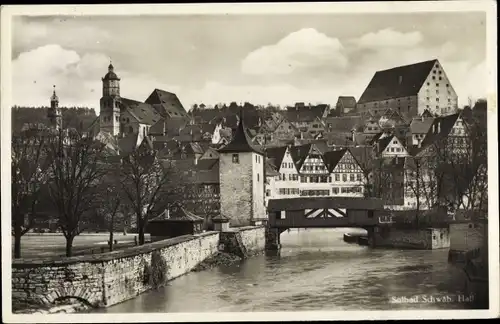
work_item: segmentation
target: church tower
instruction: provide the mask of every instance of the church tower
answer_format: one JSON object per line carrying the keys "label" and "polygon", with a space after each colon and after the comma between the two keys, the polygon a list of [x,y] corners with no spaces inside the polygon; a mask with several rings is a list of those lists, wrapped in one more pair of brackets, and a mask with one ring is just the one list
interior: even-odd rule
{"label": "church tower", "polygon": [[266,213],[264,199],[264,185],[265,181],[264,170],[265,161],[263,152],[257,147],[252,144],[244,124],[243,116],[241,114],[238,126],[230,143],[220,149],[219,165],[220,189],[221,215],[230,219],[231,226],[240,226],[249,225],[266,217]]}
{"label": "church tower", "polygon": [[120,131],[120,78],[115,74],[113,65],[111,63],[108,67],[108,73],[102,78],[103,90],[102,98],[100,100],[100,127],[101,131],[107,132],[114,136],[119,135]]}
{"label": "church tower", "polygon": [[58,130],[62,129],[62,114],[59,107],[59,100],[56,94],[55,88],[55,84],[54,86],[53,93],[51,97],[50,98],[50,108],[48,109],[47,116],[49,120],[50,127],[53,129]]}

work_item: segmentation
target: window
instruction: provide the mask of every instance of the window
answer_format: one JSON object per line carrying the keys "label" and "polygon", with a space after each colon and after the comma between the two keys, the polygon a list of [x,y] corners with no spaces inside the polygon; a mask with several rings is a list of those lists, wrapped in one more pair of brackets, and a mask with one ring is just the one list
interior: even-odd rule
{"label": "window", "polygon": [[300,181],[301,183],[305,183],[306,181],[306,177],[304,176],[300,176]]}
{"label": "window", "polygon": [[330,175],[328,178],[328,182],[331,183],[332,182],[332,178]]}
{"label": "window", "polygon": [[355,175],[354,174],[350,174],[350,180],[351,182],[355,181]]}
{"label": "window", "polygon": [[342,174],[342,181],[346,182],[347,180],[347,174]]}
{"label": "window", "polygon": [[439,102],[439,98],[436,98],[436,102]]}
{"label": "window", "polygon": [[339,192],[339,188],[335,187],[333,188],[332,189],[332,194],[338,194]]}
{"label": "window", "polygon": [[116,121],[118,122],[119,121],[119,117],[117,116],[115,116]]}
{"label": "window", "polygon": [[436,83],[436,86],[439,87],[439,83]]}
{"label": "window", "polygon": [[436,94],[439,94],[439,90],[436,90]]}
{"label": "window", "polygon": [[449,87],[449,84],[446,84],[446,87]]}
{"label": "window", "polygon": [[239,155],[237,154],[233,154],[232,157],[232,162],[235,163],[239,163]]}
{"label": "window", "polygon": [[260,179],[259,174],[257,174],[257,180],[259,183]]}
{"label": "window", "polygon": [[340,175],[339,174],[335,174],[335,181],[340,181]]}
{"label": "window", "polygon": [[361,173],[360,175],[359,173],[356,175],[357,181],[362,181]]}
{"label": "window", "polygon": [[440,75],[439,80],[442,80],[442,77]]}
{"label": "window", "polygon": [[435,80],[435,76],[432,76],[432,80]]}
{"label": "window", "polygon": [[430,99],[429,97],[426,98],[428,102]]}

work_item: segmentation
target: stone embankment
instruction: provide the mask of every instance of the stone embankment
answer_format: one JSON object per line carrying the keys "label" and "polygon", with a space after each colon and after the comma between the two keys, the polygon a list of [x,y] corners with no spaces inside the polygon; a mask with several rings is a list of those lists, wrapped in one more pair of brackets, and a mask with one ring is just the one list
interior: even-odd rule
{"label": "stone embankment", "polygon": [[225,232],[208,232],[196,235],[188,235],[160,241],[122,250],[93,255],[35,260],[22,259],[14,260],[12,266],[12,290],[13,310],[17,313],[34,313],[49,314],[80,311],[92,307],[107,307],[135,297],[151,289],[156,288],[177,277],[194,270],[198,271],[219,265],[230,265],[252,255],[262,252],[265,246],[264,227],[260,226],[233,229]]}

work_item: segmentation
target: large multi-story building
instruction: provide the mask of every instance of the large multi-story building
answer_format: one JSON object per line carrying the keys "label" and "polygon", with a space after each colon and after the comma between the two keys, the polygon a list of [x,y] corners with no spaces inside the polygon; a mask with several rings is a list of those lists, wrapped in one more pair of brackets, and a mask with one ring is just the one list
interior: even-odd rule
{"label": "large multi-story building", "polygon": [[426,110],[436,115],[447,115],[455,113],[458,107],[458,97],[452,85],[439,61],[435,59],[427,61],[376,72],[357,103],[357,110],[360,112],[370,111],[376,114],[381,114],[389,108],[391,108],[397,111],[408,119],[420,115]]}
{"label": "large multi-story building", "polygon": [[270,196],[273,198],[286,198],[328,196],[363,196],[366,183],[366,178],[363,169],[349,149],[343,149],[331,151],[326,151],[319,148],[317,144],[307,144],[297,146],[273,148],[266,151],[271,161],[278,168],[279,173],[274,179],[273,187],[267,187],[266,196]]}

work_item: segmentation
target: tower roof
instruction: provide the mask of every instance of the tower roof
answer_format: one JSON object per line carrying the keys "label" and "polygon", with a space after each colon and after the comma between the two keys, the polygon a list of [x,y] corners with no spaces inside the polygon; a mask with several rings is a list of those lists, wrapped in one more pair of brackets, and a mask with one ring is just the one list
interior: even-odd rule
{"label": "tower roof", "polygon": [[264,154],[261,149],[252,144],[252,142],[248,135],[248,133],[244,130],[246,129],[244,123],[243,117],[243,113],[240,113],[240,121],[232,139],[231,142],[218,151],[222,153],[239,152],[252,152],[260,154]]}
{"label": "tower roof", "polygon": [[54,84],[53,89],[53,93],[51,97],[50,96],[50,100],[53,102],[54,101],[59,101],[57,94],[56,96],[55,86]]}
{"label": "tower roof", "polygon": [[120,80],[114,71],[114,68],[112,64],[110,63],[108,67],[108,73],[104,76],[103,80]]}

